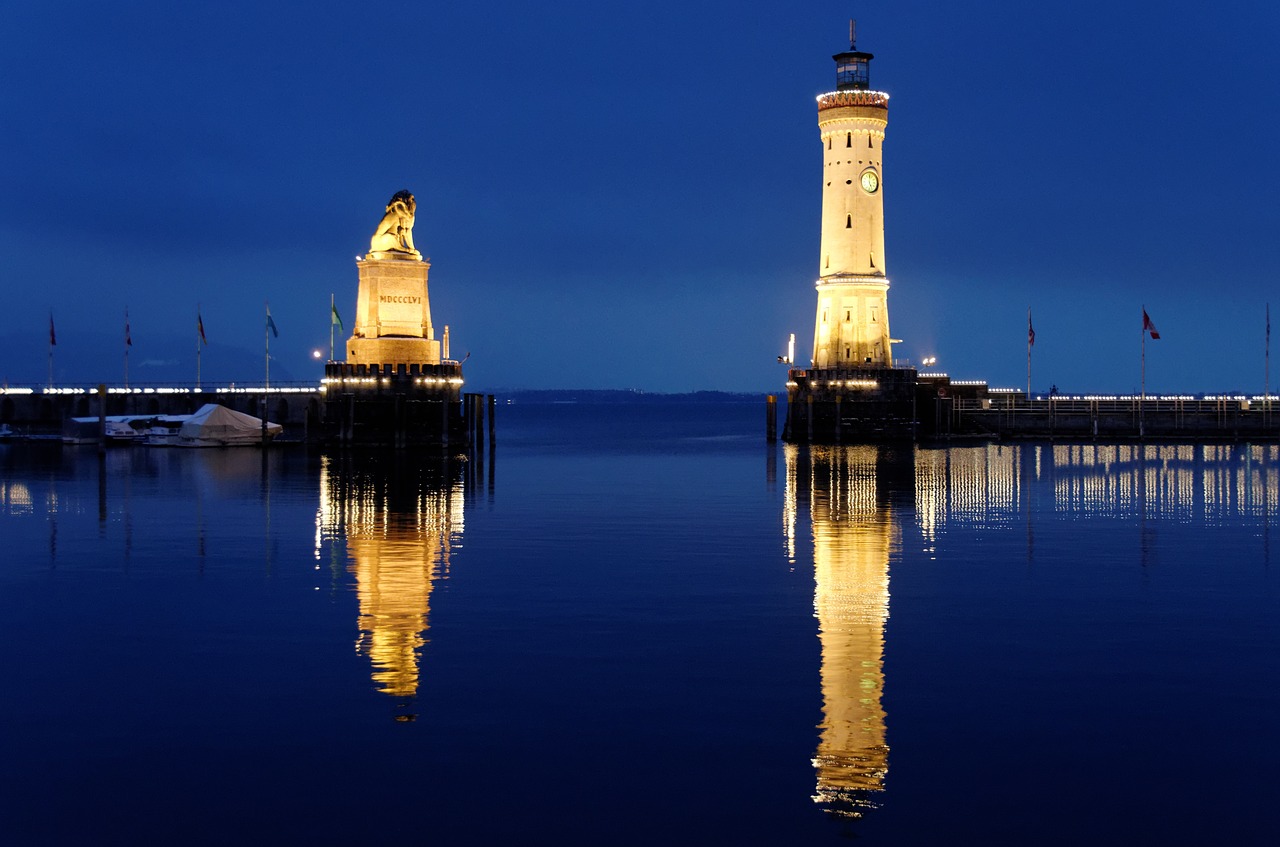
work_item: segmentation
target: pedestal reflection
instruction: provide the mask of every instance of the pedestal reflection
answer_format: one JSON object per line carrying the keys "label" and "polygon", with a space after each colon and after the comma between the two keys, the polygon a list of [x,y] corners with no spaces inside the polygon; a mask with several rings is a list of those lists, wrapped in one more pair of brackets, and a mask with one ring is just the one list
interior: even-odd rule
{"label": "pedestal reflection", "polygon": [[[420,686],[420,661],[429,626],[430,598],[434,585],[448,575],[453,547],[461,538],[464,527],[463,465],[445,460],[430,462],[393,454],[378,457],[367,455],[323,457],[320,474],[320,507],[317,520],[320,540],[345,541],[348,573],[355,577],[359,609],[356,649],[370,660],[372,681],[380,692],[411,701]],[[398,719],[413,719],[410,713]]]}

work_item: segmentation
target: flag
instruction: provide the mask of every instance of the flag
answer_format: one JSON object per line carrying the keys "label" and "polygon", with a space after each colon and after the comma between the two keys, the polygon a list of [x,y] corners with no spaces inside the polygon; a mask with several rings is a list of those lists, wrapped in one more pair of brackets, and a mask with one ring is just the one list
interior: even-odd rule
{"label": "flag", "polygon": [[202,319],[198,310],[197,319],[197,329],[199,341],[207,346],[208,343],[203,326]]}
{"label": "flag", "polygon": [[278,330],[270,312],[268,307],[266,311],[266,323],[267,327],[272,333],[274,337],[278,337]]}
{"label": "flag", "polygon": [[56,346],[56,336],[53,317],[50,313],[49,327],[50,346]]}
{"label": "flag", "polygon": [[1151,338],[1154,340],[1160,339],[1160,335],[1143,307],[1143,330],[1149,333]]}
{"label": "flag", "polygon": [[337,325],[339,329],[345,331],[342,321],[339,314],[336,309],[336,305],[331,305],[331,325]]}
{"label": "flag", "polygon": [[126,308],[125,321],[125,344],[127,348],[132,346],[130,326],[128,314],[128,310]]}
{"label": "flag", "polygon": [[1028,311],[1028,347],[1034,346],[1035,340],[1035,333],[1032,322],[1030,308]]}

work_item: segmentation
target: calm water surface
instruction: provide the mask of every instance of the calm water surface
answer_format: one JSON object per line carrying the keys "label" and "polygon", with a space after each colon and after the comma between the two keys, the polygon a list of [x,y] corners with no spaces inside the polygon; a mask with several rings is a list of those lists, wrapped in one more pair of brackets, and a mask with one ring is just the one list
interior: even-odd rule
{"label": "calm water surface", "polygon": [[1280,516],[1280,452],[1272,447],[991,445],[942,448],[796,448],[764,444],[762,404],[504,405],[496,452],[472,462],[270,451],[117,449],[100,464],[93,449],[0,445],[0,709],[0,841],[6,844],[826,844],[1280,844],[1275,763],[1280,752],[1280,617],[1270,535]]}

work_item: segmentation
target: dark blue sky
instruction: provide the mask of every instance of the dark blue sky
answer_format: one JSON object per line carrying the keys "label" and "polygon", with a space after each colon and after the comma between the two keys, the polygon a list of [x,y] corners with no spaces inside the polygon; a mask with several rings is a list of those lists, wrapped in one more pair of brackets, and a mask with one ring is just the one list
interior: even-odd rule
{"label": "dark blue sky", "polygon": [[263,304],[268,299],[282,335],[272,343],[273,373],[318,376],[310,351],[327,348],[329,293],[350,322],[356,294],[355,266],[391,193],[406,187],[419,198],[415,242],[432,259],[430,300],[436,326],[451,325],[454,355],[472,352],[465,374],[475,390],[527,387],[778,390],[786,377],[774,360],[793,331],[802,360],[811,350],[822,168],[814,97],[835,87],[831,54],[844,48],[848,15],[859,17],[859,48],[873,52],[872,86],[891,94],[884,167],[890,318],[898,357],[936,356],[953,377],[1026,385],[1026,308],[1035,312],[1034,385],[1073,391],[1137,390],[1143,303],[1163,336],[1148,345],[1147,390],[1262,390],[1265,304],[1272,299],[1280,322],[1277,134],[1280,75],[1273,62],[1280,7],[1270,2],[1013,3],[803,2],[758,8],[730,2],[401,4],[297,3],[8,2],[0,9],[0,98],[7,126],[0,136],[0,235],[7,306],[0,314],[0,378],[44,381],[49,308],[57,319],[59,380],[119,381],[124,307],[133,321],[132,379],[194,371],[193,318],[199,301],[212,345],[203,356],[205,377],[250,380],[261,377]]}

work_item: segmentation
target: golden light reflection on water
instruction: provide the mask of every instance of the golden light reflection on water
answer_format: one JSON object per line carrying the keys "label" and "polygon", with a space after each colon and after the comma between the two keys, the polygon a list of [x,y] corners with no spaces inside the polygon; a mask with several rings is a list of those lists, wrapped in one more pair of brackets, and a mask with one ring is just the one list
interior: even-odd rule
{"label": "golden light reflection on water", "polygon": [[34,513],[34,501],[31,491],[25,483],[17,482],[0,481],[0,507],[4,513],[14,515],[29,515]]}
{"label": "golden light reflection on water", "polygon": [[420,682],[419,665],[429,626],[430,598],[435,583],[448,575],[452,550],[461,538],[464,529],[463,486],[460,474],[447,472],[447,468],[398,463],[371,469],[366,461],[359,470],[349,457],[323,458],[320,474],[320,504],[317,520],[317,557],[324,542],[345,541],[349,573],[355,577],[359,608],[356,650],[371,660],[373,682],[379,691],[402,699],[416,696]]}
{"label": "golden light reflection on water", "polygon": [[786,445],[782,519],[784,551],[792,565],[805,556],[802,542],[806,517],[813,544],[814,607],[821,649],[820,681],[823,707],[814,766],[816,773],[815,801],[831,814],[858,818],[877,805],[875,797],[885,790],[889,760],[887,717],[883,707],[885,634],[888,619],[890,562],[900,557],[904,524],[920,534],[919,549],[932,559],[948,526],[1000,533],[1025,526],[1028,561],[1033,549],[1032,513],[1139,520],[1144,515],[1185,522],[1259,520],[1265,529],[1280,508],[1280,445],[1215,445],[989,444],[946,448]]}
{"label": "golden light reflection on water", "polygon": [[1280,484],[1280,448],[1274,445],[1147,445],[1058,445],[1052,449],[1055,507],[1059,512],[1131,515],[1137,513],[1183,521],[1198,520],[1212,521],[1251,516],[1275,515]]}
{"label": "golden light reflection on water", "polygon": [[795,515],[807,504],[811,524],[815,580],[814,607],[821,649],[820,685],[824,704],[818,746],[813,761],[816,772],[815,801],[833,814],[856,817],[875,805],[871,796],[883,790],[888,761],[884,710],[881,703],[884,689],[883,657],[885,625],[888,617],[890,556],[898,547],[898,526],[891,503],[882,495],[881,474],[886,455],[877,447],[814,447],[807,449],[786,447],[787,504],[784,522],[789,536],[794,536]]}

